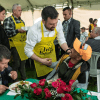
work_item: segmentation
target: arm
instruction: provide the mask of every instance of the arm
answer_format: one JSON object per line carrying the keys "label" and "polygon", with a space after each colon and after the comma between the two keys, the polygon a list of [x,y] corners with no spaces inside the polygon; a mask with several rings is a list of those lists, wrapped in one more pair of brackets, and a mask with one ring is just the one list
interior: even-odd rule
{"label": "arm", "polygon": [[74,25],[74,31],[75,35],[79,40],[80,38],[80,22],[78,21],[76,21]]}
{"label": "arm", "polygon": [[88,38],[87,36],[85,42],[89,39]]}
{"label": "arm", "polygon": [[9,75],[14,81],[17,77],[17,72],[15,71],[11,71]]}
{"label": "arm", "polygon": [[85,43],[88,39],[88,34],[89,33],[85,32],[85,36],[86,38]]}
{"label": "arm", "polygon": [[9,50],[10,48],[10,47],[8,39],[4,30],[2,26],[0,24],[0,44],[5,45]]}
{"label": "arm", "polygon": [[91,25],[89,25],[89,31],[91,34]]}
{"label": "arm", "polygon": [[10,88],[3,85],[0,85],[0,94],[1,94],[6,91],[6,89]]}
{"label": "arm", "polygon": [[[38,57],[35,53],[34,55],[33,49],[38,42],[39,42],[38,39],[38,31],[35,30],[38,30],[33,28],[35,27],[31,27],[27,34],[26,47],[25,45],[24,51],[25,49],[25,54],[30,58],[39,62],[45,65],[50,66],[52,63],[52,59],[50,58],[45,58],[45,59]],[[43,35],[39,34],[40,35],[42,36]]]}
{"label": "arm", "polygon": [[11,17],[8,17],[8,18],[4,20],[4,28],[8,37],[12,37],[16,35],[18,32],[18,31],[19,30],[15,29],[15,25]]}
{"label": "arm", "polygon": [[41,58],[34,54],[31,56],[31,59],[35,60],[45,65],[50,66],[51,66],[52,62],[52,58],[44,58],[46,59]]}
{"label": "arm", "polygon": [[62,49],[65,51],[68,49],[69,49],[69,48],[66,42],[63,31],[62,25],[60,21],[58,21],[57,28],[57,33],[58,31],[57,38],[58,42]]}
{"label": "arm", "polygon": [[8,81],[11,82],[17,78],[17,72],[16,71],[12,71],[12,69],[8,64],[8,67],[6,71],[8,74],[8,79],[9,77]]}
{"label": "arm", "polygon": [[26,32],[24,30],[20,29],[15,29],[15,25],[12,18],[10,17],[8,17],[8,18],[4,20],[4,28],[6,32],[6,33],[9,38],[14,36],[18,33],[20,32],[21,33]]}
{"label": "arm", "polygon": [[65,52],[68,48],[69,49],[67,45],[67,43],[63,43],[61,46],[61,47]]}

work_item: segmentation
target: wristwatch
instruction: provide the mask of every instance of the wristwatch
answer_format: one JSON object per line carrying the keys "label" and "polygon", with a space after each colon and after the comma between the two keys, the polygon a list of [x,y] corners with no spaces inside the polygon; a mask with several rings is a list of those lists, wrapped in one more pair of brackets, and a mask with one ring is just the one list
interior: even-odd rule
{"label": "wristwatch", "polygon": [[68,51],[69,50],[71,49],[68,49],[64,52],[67,54],[69,54]]}

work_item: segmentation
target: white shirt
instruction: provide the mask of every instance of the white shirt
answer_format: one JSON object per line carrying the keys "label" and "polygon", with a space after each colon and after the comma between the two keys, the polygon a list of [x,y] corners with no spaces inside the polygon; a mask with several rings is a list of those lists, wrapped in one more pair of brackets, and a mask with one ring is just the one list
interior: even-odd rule
{"label": "white shirt", "polygon": [[[30,28],[28,31],[27,36],[26,45],[24,49],[25,53],[29,58],[34,54],[33,50],[36,44],[40,42],[41,40],[42,35],[41,30],[41,21],[38,22],[31,27]],[[56,27],[57,33],[58,31],[57,38],[59,45],[63,45],[61,44],[66,43],[66,41],[64,37],[64,34],[62,28],[62,24],[60,20],[59,19]],[[44,36],[45,37],[53,37],[55,33],[55,31],[49,31],[46,29],[44,25],[43,24]]]}
{"label": "white shirt", "polygon": [[98,36],[93,39],[97,40],[100,40],[100,36]]}
{"label": "white shirt", "polygon": [[88,38],[88,33],[86,32],[82,32],[84,33],[81,33],[80,37],[80,41],[83,43],[85,43],[86,39],[87,36]]}

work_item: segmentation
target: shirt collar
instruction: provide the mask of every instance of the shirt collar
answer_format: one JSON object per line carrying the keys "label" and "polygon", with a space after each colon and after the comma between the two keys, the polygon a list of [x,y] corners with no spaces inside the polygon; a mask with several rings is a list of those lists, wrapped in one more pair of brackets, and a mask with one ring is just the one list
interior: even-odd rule
{"label": "shirt collar", "polygon": [[66,22],[70,23],[71,19],[71,18],[68,20],[64,22]]}
{"label": "shirt collar", "polygon": [[100,39],[100,36],[98,36],[93,39],[97,40]]}
{"label": "shirt collar", "polygon": [[12,13],[12,17],[13,16],[15,20],[21,20],[21,17],[18,18],[20,19],[16,18]]}

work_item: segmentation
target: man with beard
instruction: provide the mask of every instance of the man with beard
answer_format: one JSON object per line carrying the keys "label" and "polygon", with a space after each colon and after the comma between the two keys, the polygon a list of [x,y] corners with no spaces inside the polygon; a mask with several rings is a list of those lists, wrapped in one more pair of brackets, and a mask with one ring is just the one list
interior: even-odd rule
{"label": "man with beard", "polygon": [[67,52],[71,52],[70,51],[66,43],[62,29],[62,25],[60,21],[59,19],[58,21],[58,13],[55,8],[51,6],[49,6],[45,7],[42,11],[42,15],[41,13],[42,19],[42,21],[40,21],[33,25],[29,30],[27,34],[27,37],[25,49],[25,54],[30,58],[34,60],[36,70],[37,74],[37,76],[40,80],[40,78],[45,78],[47,74],[51,72],[54,69],[49,67],[52,65],[52,62],[56,62],[55,48],[54,43],[55,38],[57,37],[58,42],[62,49]]}

